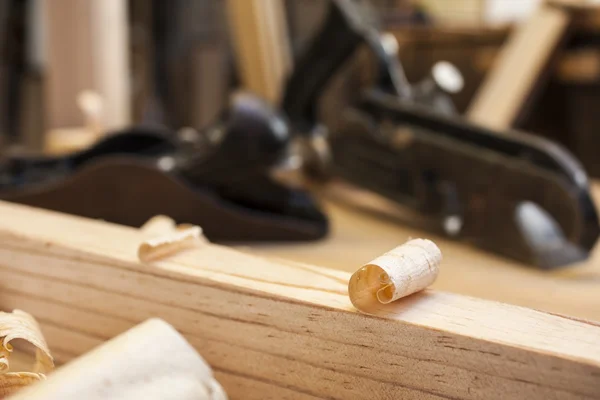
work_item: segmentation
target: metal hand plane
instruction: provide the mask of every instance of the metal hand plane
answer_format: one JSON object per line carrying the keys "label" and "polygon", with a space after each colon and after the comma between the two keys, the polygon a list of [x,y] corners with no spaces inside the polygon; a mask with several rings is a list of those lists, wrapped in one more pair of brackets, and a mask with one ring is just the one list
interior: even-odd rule
{"label": "metal hand plane", "polygon": [[237,95],[231,106],[218,122],[199,134],[188,131],[178,135],[165,129],[137,127],[114,133],[87,150],[60,157],[7,157],[0,164],[0,199],[138,227],[154,215],[165,213],[177,221],[201,225],[208,238],[215,241],[292,240],[311,240],[323,237],[328,229],[327,219],[307,192],[285,186],[271,179],[268,171],[285,152],[290,136],[285,121],[265,103],[251,95]]}
{"label": "metal hand plane", "polygon": [[[298,59],[294,73],[287,83],[283,106],[297,134],[307,138],[304,143],[327,143],[330,173],[412,209],[449,237],[464,240],[489,251],[543,268],[551,268],[573,263],[587,258],[599,235],[598,217],[591,197],[585,171],[568,151],[548,140],[519,132],[498,132],[479,127],[436,106],[443,91],[427,93],[408,83],[389,37],[381,34],[367,0],[333,0],[325,24],[305,53]],[[360,45],[368,45],[377,63],[379,75],[372,86],[364,89],[359,97],[339,113],[334,124],[336,128],[318,141],[314,138],[319,123],[316,105],[327,82]],[[441,75],[442,86],[455,87],[459,78],[446,71]],[[312,153],[324,154],[323,148]]]}

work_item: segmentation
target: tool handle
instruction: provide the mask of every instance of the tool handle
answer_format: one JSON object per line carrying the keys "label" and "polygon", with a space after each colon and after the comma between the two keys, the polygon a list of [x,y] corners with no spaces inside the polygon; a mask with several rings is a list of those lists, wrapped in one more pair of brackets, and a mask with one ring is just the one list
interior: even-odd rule
{"label": "tool handle", "polygon": [[318,99],[335,73],[354,52],[360,44],[365,43],[375,54],[379,69],[378,86],[382,86],[397,95],[408,96],[410,89],[395,52],[390,50],[380,32],[375,12],[367,0],[332,0],[324,24],[295,64],[295,70],[286,83],[283,97],[282,108],[286,113],[295,128],[302,132],[309,132],[316,124],[316,107]]}

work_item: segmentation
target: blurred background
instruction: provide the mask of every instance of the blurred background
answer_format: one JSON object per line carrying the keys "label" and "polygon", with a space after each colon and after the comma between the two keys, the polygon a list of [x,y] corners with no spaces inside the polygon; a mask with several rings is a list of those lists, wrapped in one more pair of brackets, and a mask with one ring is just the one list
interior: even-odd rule
{"label": "blurred background", "polygon": [[[510,173],[532,165],[562,184],[564,175],[575,180],[564,198],[549,192],[547,210],[560,223],[537,224],[546,217],[531,218],[529,226],[546,226],[551,235],[536,234],[536,243],[526,237],[513,240],[504,213],[509,205],[487,199],[509,193],[528,197],[538,181],[513,176],[504,187],[492,176],[480,176],[483,183],[499,189],[482,189],[484,200],[466,191],[476,178],[464,178],[465,185],[439,181],[429,170],[416,172],[425,187],[435,180],[436,189],[403,187],[393,157],[413,162],[406,148],[413,135],[395,127],[393,143],[382,147],[377,135],[368,142],[374,145],[372,154],[363,154],[374,167],[369,172],[351,161],[340,164],[357,180],[351,189],[335,180],[299,180],[292,173],[299,159],[319,158],[323,136],[310,134],[312,154],[285,149],[286,161],[275,166],[289,187],[300,185],[316,199],[315,206],[298,192],[270,188],[263,193],[260,184],[243,185],[221,173],[237,152],[192,179],[182,166],[183,176],[199,188],[234,202],[238,211],[257,218],[256,210],[296,217],[319,227],[319,241],[307,241],[297,224],[286,227],[292,241],[276,244],[256,232],[289,220],[271,220],[252,231],[232,224],[230,232],[249,232],[250,240],[234,243],[238,248],[349,271],[411,237],[433,237],[442,248],[446,261],[436,288],[600,320],[599,288],[600,264],[592,248],[599,233],[595,207],[588,198],[596,193],[595,177],[600,176],[600,135],[600,4],[584,0],[356,0],[373,8],[378,31],[371,30],[369,13],[348,11],[340,1],[307,0],[0,0],[0,147],[3,161],[15,156],[34,157],[37,162],[15,162],[0,173],[0,199],[19,199],[22,182],[50,174],[52,179],[62,179],[84,165],[68,155],[90,149],[105,138],[139,127],[164,130],[183,141],[203,135],[209,150],[198,150],[203,157],[225,142],[226,133],[256,126],[245,114],[231,113],[232,96],[242,90],[262,99],[266,105],[284,114],[279,121],[292,131],[353,130],[340,122],[367,88],[395,88],[399,107],[428,127],[460,141],[450,152],[460,153],[463,145],[473,145],[482,161],[464,171],[484,171],[483,164],[500,154],[511,159]],[[22,202],[138,226],[128,218],[114,218],[114,208],[123,207],[123,216],[140,201],[99,206],[88,213],[55,204],[76,204],[77,190],[54,193],[51,201]],[[430,230],[425,226],[409,224],[395,204],[442,213],[444,229]],[[486,210],[490,225],[462,221],[459,211],[468,208],[477,216],[477,208]],[[178,155],[158,159],[158,172],[178,171]],[[545,272],[534,269],[543,264],[576,264],[574,269]],[[552,163],[556,143],[571,152],[558,167]],[[475,247],[454,240],[463,226],[469,227]],[[511,152],[513,140],[543,151]],[[535,244],[545,252],[542,258],[522,254]],[[326,19],[332,4],[337,4],[344,18]],[[375,121],[376,131],[387,131],[392,117]],[[545,142],[519,138],[512,130],[527,132]],[[415,195],[415,199],[396,201],[396,190]],[[269,111],[253,104],[236,108],[242,110]],[[339,55],[356,43],[361,45],[346,58]],[[563,250],[563,235],[578,245]],[[384,179],[377,172],[393,165],[391,175]],[[328,64],[336,66],[326,78],[319,76]],[[23,165],[34,168],[30,176],[22,175]],[[241,125],[230,124],[236,115],[243,115]],[[40,163],[47,156],[65,163]],[[465,140],[462,134],[476,129],[473,138]],[[397,72],[383,78],[381,68]],[[295,108],[295,96],[306,103]],[[284,204],[273,202],[281,194]],[[168,193],[155,198],[170,200]],[[278,136],[278,125],[269,125]],[[575,199],[576,188],[584,194]]]}
{"label": "blurred background", "polygon": [[[213,120],[227,103],[228,96],[235,88],[246,85],[268,97],[273,90],[255,83],[256,78],[244,80],[239,68],[248,57],[235,57],[236,25],[243,29],[254,24],[250,6],[222,0],[177,0],[170,2],[143,0],[58,0],[51,2],[40,0],[3,0],[0,6],[1,32],[0,118],[3,142],[39,149],[48,144],[48,133],[52,130],[83,125],[84,116],[75,98],[84,90],[93,90],[102,97],[104,106],[101,122],[108,131],[147,119],[161,120],[176,128],[183,126],[203,127]],[[540,4],[540,0],[371,0],[380,15],[382,28],[396,35],[400,45],[399,53],[410,82],[425,78],[435,61],[447,60],[455,64],[464,76],[464,90],[452,96],[459,112],[464,113],[486,74],[494,64],[498,52],[515,25],[527,19]],[[595,94],[597,59],[594,33],[592,29],[576,33],[562,57],[563,62],[546,85],[540,101],[519,123],[520,127],[555,138],[568,145],[594,170],[586,140],[593,140],[594,114],[577,105],[584,99],[593,99]],[[275,10],[280,38],[280,58],[288,58],[300,51],[322,21],[328,5],[325,0],[297,0],[277,1],[265,0],[259,5]],[[538,111],[549,107],[554,111],[542,117]],[[573,65],[575,55],[582,65]],[[293,66],[288,60],[285,73]],[[574,129],[578,135],[565,135]],[[562,104],[568,98],[574,102]]]}

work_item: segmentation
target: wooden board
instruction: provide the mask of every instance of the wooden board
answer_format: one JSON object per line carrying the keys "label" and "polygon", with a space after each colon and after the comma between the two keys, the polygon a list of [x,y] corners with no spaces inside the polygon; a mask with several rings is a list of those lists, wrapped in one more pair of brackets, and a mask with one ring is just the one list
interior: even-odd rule
{"label": "wooden board", "polygon": [[467,112],[467,118],[473,122],[495,129],[506,129],[512,127],[524,113],[536,90],[547,76],[551,61],[563,42],[571,20],[571,12],[561,7],[542,5],[527,21],[521,24],[509,38],[507,43],[503,48],[494,67],[480,88]]}
{"label": "wooden board", "polygon": [[354,311],[345,292],[349,273],[290,262],[269,260],[212,244],[186,252],[153,265],[143,265],[136,260],[137,247],[143,237],[139,230],[0,202],[0,307],[7,309],[18,307],[32,313],[39,321],[53,353],[61,362],[83,353],[151,316],[161,317],[177,328],[211,365],[231,399],[495,399],[600,398],[600,326],[529,309],[431,290],[379,308],[376,316],[367,316]]}
{"label": "wooden board", "polygon": [[[320,192],[320,198],[331,220],[332,231],[329,237],[322,241],[311,243],[267,244],[241,246],[238,248],[273,257],[278,257],[354,272],[356,265],[366,262],[412,237],[429,237],[441,247],[444,258],[439,277],[433,287],[441,290],[563,314],[600,321],[600,246],[595,249],[591,258],[585,262],[561,270],[549,272],[537,270],[477,249],[466,244],[430,234],[415,227],[408,226],[394,207],[389,203],[355,190],[332,186]],[[600,205],[600,184],[593,187],[596,202]]]}

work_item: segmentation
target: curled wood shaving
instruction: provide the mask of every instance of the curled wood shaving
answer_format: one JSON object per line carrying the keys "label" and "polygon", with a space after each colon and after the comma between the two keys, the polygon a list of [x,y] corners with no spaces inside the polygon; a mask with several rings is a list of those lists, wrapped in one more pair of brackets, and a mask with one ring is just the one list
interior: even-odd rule
{"label": "curled wood shaving", "polygon": [[163,320],[151,319],[115,337],[67,364],[48,377],[46,381],[29,387],[18,393],[10,400],[139,400],[227,400],[227,395],[216,379],[209,365],[181,334]]}
{"label": "curled wood shaving", "polygon": [[169,217],[164,215],[156,215],[150,219],[139,228],[145,236],[150,238],[171,233],[176,231],[177,227],[175,221]]}
{"label": "curled wood shaving", "polygon": [[138,258],[143,262],[150,262],[176,253],[183,250],[200,246],[207,241],[202,234],[202,230],[199,226],[180,225],[175,232],[171,232],[145,241],[138,247]]}
{"label": "curled wood shaving", "polygon": [[186,230],[195,226],[191,224],[181,224],[177,225],[174,220],[167,216],[163,215],[157,215],[150,219],[145,223],[140,228],[145,237],[150,238],[156,237],[173,233],[180,231]]}
{"label": "curled wood shaving", "polygon": [[[45,379],[44,373],[50,372],[54,367],[53,359],[51,355],[37,323],[31,315],[20,310],[14,310],[12,313],[0,312],[0,398],[3,398],[32,383]],[[36,347],[36,360],[31,372],[14,372],[10,371],[10,355],[13,349],[11,342],[16,339],[24,340]]]}
{"label": "curled wood shaving", "polygon": [[371,313],[382,304],[386,304],[424,289],[433,283],[438,275],[442,256],[440,250],[432,241],[424,239],[413,239],[366,264],[353,274],[350,279],[348,289],[350,300],[356,308],[365,313]]}

